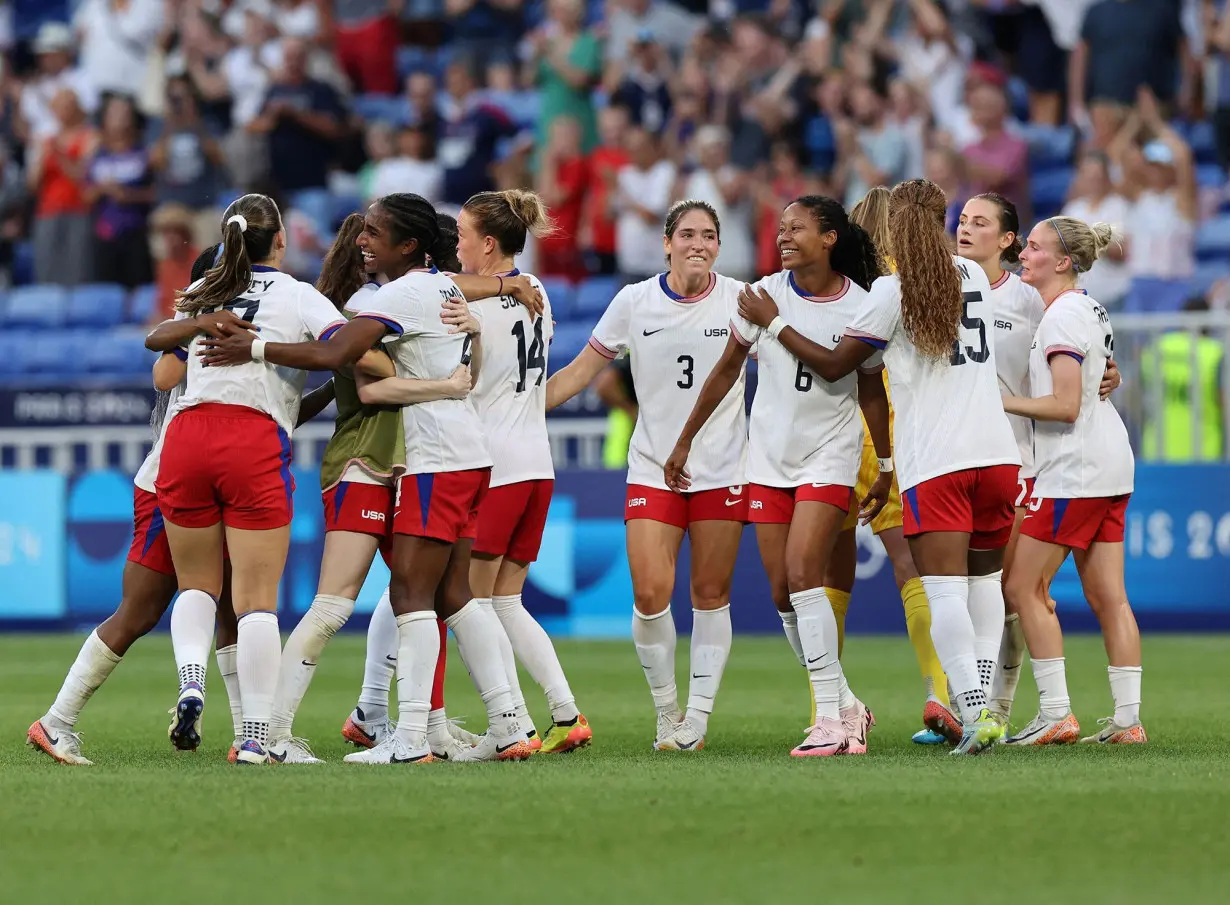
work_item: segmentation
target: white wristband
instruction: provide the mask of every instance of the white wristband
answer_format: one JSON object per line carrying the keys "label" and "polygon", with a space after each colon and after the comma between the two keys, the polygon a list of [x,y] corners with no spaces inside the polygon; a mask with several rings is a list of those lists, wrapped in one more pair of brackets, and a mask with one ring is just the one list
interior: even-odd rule
{"label": "white wristband", "polygon": [[253,361],[261,362],[265,361],[264,352],[266,341],[261,339],[254,339],[250,347],[251,357]]}
{"label": "white wristband", "polygon": [[892,472],[894,467],[892,458],[891,457],[878,458],[878,465],[880,473],[885,473]]}
{"label": "white wristband", "polygon": [[788,326],[787,322],[778,314],[765,329],[776,340],[782,331]]}

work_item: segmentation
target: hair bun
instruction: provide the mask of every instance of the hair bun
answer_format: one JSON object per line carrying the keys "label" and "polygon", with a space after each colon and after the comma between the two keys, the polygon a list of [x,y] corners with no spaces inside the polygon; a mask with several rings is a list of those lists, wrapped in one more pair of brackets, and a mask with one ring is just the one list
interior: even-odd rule
{"label": "hair bun", "polygon": [[238,225],[239,230],[241,233],[246,232],[248,225],[246,218],[240,214],[233,215],[226,221],[227,225],[234,223]]}

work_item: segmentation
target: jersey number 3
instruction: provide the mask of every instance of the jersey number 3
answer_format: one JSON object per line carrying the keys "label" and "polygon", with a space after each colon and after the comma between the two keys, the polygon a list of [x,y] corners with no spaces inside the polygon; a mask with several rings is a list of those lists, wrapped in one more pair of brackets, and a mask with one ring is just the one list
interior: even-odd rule
{"label": "jersey number 3", "polygon": [[534,321],[533,334],[527,350],[525,323],[519,319],[513,326],[511,332],[517,340],[519,379],[514,392],[520,394],[526,390],[528,369],[539,369],[539,374],[534,387],[542,385],[546,367],[542,334],[542,318],[540,317]]}
{"label": "jersey number 3", "polygon": [[980,318],[973,318],[968,316],[968,308],[970,304],[982,301],[982,295],[979,291],[963,292],[962,311],[960,326],[966,329],[978,331],[979,349],[968,345],[964,346],[964,355],[962,351],[962,343],[960,337],[954,341],[952,352],[950,358],[950,365],[957,366],[964,364],[969,360],[979,364],[987,361],[989,357],[989,350],[986,339],[985,322]]}

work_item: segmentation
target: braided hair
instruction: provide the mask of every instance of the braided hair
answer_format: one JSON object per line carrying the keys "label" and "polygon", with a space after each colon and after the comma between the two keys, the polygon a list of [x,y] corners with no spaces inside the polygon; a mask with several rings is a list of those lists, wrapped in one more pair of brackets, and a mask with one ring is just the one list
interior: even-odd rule
{"label": "braided hair", "polygon": [[838,239],[830,251],[830,265],[832,270],[845,276],[865,290],[869,290],[872,283],[887,272],[883,260],[869,234],[859,225],[851,221],[843,206],[833,198],[819,195],[806,195],[796,199],[791,203],[807,208],[822,232],[835,231]]}

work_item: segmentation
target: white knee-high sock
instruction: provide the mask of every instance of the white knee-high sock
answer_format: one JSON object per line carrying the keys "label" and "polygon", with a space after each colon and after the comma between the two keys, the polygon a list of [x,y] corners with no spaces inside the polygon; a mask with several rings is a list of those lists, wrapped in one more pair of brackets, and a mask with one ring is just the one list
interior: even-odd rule
{"label": "white knee-high sock", "polygon": [[372,614],[368,628],[363,681],[358,703],[365,719],[376,720],[384,718],[387,714],[390,688],[397,664],[398,649],[400,644],[398,624],[391,607],[389,591],[386,587]]}
{"label": "white knee-high sock", "polygon": [[233,728],[235,738],[242,742],[243,712],[242,697],[238,676],[237,653],[237,643],[217,649],[215,653],[217,665],[226,689],[230,711],[232,716]]}
{"label": "white knee-high sock", "polygon": [[431,611],[417,611],[396,616],[399,639],[397,662],[398,716],[397,735],[412,751],[420,751],[426,747],[427,722],[436,663],[440,653],[440,635],[435,614]]}
{"label": "white knee-high sock", "polygon": [[691,638],[691,674],[686,716],[695,724],[702,735],[706,732],[708,719],[713,710],[716,697],[730,652],[732,641],[730,604],[714,610],[693,609],[693,626]]}
{"label": "white knee-high sock", "polygon": [[840,719],[840,703],[841,668],[838,656],[838,637],[836,620],[824,588],[818,587],[790,594],[790,602],[796,613],[799,638],[804,656],[804,661],[813,689],[817,718]]}
{"label": "white knee-high sock", "polygon": [[96,629],[87,637],[69,671],[55,700],[43,720],[44,724],[59,729],[73,730],[83,708],[91,696],[104,682],[122,658],[110,650],[99,638]]}
{"label": "white knee-high sock", "polygon": [[311,682],[319,658],[328,642],[353,614],[355,600],[338,596],[318,594],[289,637],[283,650],[279,681],[275,697],[272,722],[270,728],[271,740],[279,741],[290,737],[294,717]]}
{"label": "white knee-high sock", "polygon": [[676,631],[669,605],[663,612],[653,615],[645,615],[634,608],[632,631],[635,647],[649,684],[655,707],[661,713],[677,713],[679,709],[675,675]]}
{"label": "white knee-high sock", "polygon": [[793,609],[787,612],[777,611],[783,623],[783,629],[792,650],[801,667],[807,668],[799,635],[797,615]]}
{"label": "white knee-high sock", "polygon": [[526,723],[527,731],[531,730],[533,726],[520,685],[516,658],[511,642],[494,610],[491,598],[475,598],[475,602],[490,619],[496,630],[496,637],[500,658],[508,685],[514,711],[518,719]]}
{"label": "white knee-high sock", "polygon": [[1012,613],[1005,617],[995,679],[991,696],[991,704],[997,712],[1007,715],[1011,713],[1026,647],[1018,614]]}
{"label": "white knee-high sock", "polygon": [[500,648],[499,639],[502,631],[494,614],[472,599],[456,613],[444,620],[457,640],[458,650],[486,707],[489,719],[492,724],[514,713],[510,688]]}
{"label": "white knee-high sock", "polygon": [[975,634],[968,607],[969,587],[965,576],[922,576],[931,612],[931,636],[938,656],[948,678],[963,718],[969,720],[975,719],[987,702],[978,672],[975,650]]}
{"label": "white knee-high sock", "polygon": [[1004,628],[1005,607],[1002,588],[1002,570],[987,575],[971,576],[968,580],[969,595],[968,606],[975,637],[975,653],[980,682],[984,692],[989,696],[997,669],[997,664]]}
{"label": "white knee-high sock", "polygon": [[173,604],[170,625],[173,647],[179,677],[180,691],[189,683],[195,683],[204,689],[209,654],[212,646],[215,629],[216,603],[213,597],[204,591],[189,589],[181,592]]}
{"label": "white knee-high sock", "polygon": [[256,740],[263,746],[268,743],[269,728],[280,669],[281,647],[277,615],[272,612],[256,611],[240,617],[238,626],[237,661],[240,689],[243,705],[243,738]]}
{"label": "white knee-high sock", "polygon": [[1115,725],[1125,729],[1140,722],[1139,715],[1141,700],[1142,667],[1138,666],[1118,667],[1109,665],[1108,673],[1112,696],[1115,707],[1113,719]]}
{"label": "white knee-high sock", "polygon": [[1057,720],[1061,719],[1071,711],[1070,699],[1066,682],[1065,658],[1061,657],[1045,659],[1031,659],[1031,666],[1039,694],[1040,713],[1044,718]]}
{"label": "white knee-high sock", "polygon": [[564,724],[573,721],[579,714],[575,701],[550,637],[524,606],[521,594],[492,597],[493,608],[507,635],[517,659],[524,665],[537,684],[544,690],[555,723]]}

